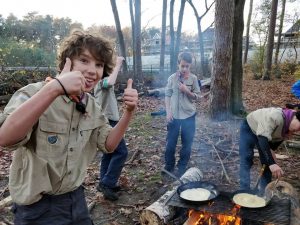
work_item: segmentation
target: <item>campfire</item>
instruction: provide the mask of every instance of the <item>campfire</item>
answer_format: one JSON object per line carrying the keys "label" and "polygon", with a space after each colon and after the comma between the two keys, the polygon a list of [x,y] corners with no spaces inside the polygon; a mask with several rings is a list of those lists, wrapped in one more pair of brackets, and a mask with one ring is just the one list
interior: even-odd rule
{"label": "campfire", "polygon": [[187,221],[186,221],[184,225],[241,225],[241,219],[237,214],[239,211],[240,207],[236,204],[232,210],[232,213],[229,215],[220,214],[216,214],[208,212],[195,210],[193,209],[189,210],[189,217]]}

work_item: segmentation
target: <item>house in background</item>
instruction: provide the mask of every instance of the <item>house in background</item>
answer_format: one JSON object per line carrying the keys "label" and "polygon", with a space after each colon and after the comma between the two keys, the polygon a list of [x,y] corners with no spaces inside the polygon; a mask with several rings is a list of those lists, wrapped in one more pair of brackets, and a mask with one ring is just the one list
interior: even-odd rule
{"label": "house in background", "polygon": [[300,20],[298,20],[295,24],[284,33],[282,34],[281,43],[281,48],[286,48],[284,47],[290,46],[298,48],[300,47]]}
{"label": "house in background", "polygon": [[[299,50],[300,52],[300,20],[299,20],[289,28],[286,32],[282,34],[280,47],[279,58],[279,62],[284,62],[282,61],[288,60],[294,62],[300,63]],[[276,48],[277,43],[275,43],[273,48]]]}

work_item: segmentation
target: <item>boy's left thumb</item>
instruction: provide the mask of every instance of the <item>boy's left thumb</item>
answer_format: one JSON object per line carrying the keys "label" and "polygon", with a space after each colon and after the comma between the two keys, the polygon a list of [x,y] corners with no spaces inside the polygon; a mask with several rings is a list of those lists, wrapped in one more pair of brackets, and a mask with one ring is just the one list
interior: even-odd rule
{"label": "boy's left thumb", "polygon": [[127,84],[127,89],[132,89],[133,80],[132,79],[128,79]]}

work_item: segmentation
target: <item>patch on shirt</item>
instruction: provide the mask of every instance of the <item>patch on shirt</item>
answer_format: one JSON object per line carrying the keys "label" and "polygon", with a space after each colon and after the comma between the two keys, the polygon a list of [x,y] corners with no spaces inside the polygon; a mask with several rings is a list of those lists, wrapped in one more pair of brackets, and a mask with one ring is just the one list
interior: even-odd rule
{"label": "patch on shirt", "polygon": [[58,138],[56,135],[50,135],[52,136],[48,136],[48,142],[51,144],[55,144],[57,142]]}
{"label": "patch on shirt", "polygon": [[21,99],[23,101],[27,101],[30,97],[24,94],[20,94],[20,96],[19,94],[17,98]]}

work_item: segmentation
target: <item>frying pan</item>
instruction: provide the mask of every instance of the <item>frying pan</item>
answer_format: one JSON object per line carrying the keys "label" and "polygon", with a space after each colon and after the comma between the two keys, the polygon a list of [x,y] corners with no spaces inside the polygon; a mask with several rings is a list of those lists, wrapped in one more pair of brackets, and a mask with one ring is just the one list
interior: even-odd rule
{"label": "frying pan", "polygon": [[[258,178],[256,182],[256,184],[253,190],[242,190],[234,192],[234,193],[231,199],[234,203],[239,205],[238,203],[234,201],[234,197],[238,194],[246,193],[247,194],[255,195],[264,199],[266,204],[264,206],[260,206],[254,207],[253,206],[249,207],[245,206],[241,206],[241,207],[248,208],[261,208],[267,206],[271,200],[273,196],[273,189],[272,191],[267,193],[264,195],[257,194],[258,192],[258,185],[262,177],[264,171],[267,165],[263,164],[259,174]],[[276,187],[276,186],[278,182],[278,178],[275,183],[274,187]]]}
{"label": "frying pan", "polygon": [[240,190],[235,192],[234,192],[231,199],[233,203],[239,205],[238,203],[234,201],[234,197],[238,194],[246,193],[247,194],[255,195],[264,199],[266,203],[264,206],[259,206],[255,207],[251,206],[247,207],[248,206],[242,206],[240,205],[241,207],[246,208],[262,208],[268,205],[271,200],[273,196],[273,191],[271,194],[263,195],[259,195],[253,190]]}
{"label": "frying pan", "polygon": [[[188,203],[205,203],[210,201],[216,198],[219,194],[219,192],[216,186],[216,185],[213,184],[205,181],[192,181],[194,182],[190,182],[180,185],[177,189],[177,193],[180,199]],[[181,193],[186,190],[193,189],[195,188],[202,188],[208,190],[210,193],[210,195],[208,199],[199,201],[200,200],[193,200],[187,199],[181,196]]]}
{"label": "frying pan", "polygon": [[[179,186],[178,187],[176,191],[180,199],[188,203],[205,203],[210,201],[217,197],[219,194],[219,192],[216,186],[217,185],[212,184],[208,182],[202,181],[194,181],[185,183],[177,177],[172,173],[164,169],[161,170],[171,177],[179,181],[181,185]],[[208,190],[210,193],[210,195],[208,199],[207,200],[199,201],[195,201],[188,199],[182,197],[181,194],[183,191],[191,189],[195,189],[196,188],[202,188]]]}

